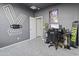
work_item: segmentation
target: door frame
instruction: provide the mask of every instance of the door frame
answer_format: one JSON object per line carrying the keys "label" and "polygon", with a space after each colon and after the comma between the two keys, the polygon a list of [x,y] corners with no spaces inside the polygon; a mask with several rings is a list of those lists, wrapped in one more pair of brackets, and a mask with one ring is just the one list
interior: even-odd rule
{"label": "door frame", "polygon": [[[36,18],[35,17],[31,17],[31,16],[29,18],[31,20],[30,18],[34,18],[36,20]],[[30,40],[31,40],[31,31],[30,31]],[[29,29],[31,25],[29,26]],[[35,35],[35,38],[36,38],[36,35]],[[35,24],[35,26],[37,25]],[[30,24],[30,22],[29,23]],[[31,30],[31,29],[30,29]],[[36,33],[36,32],[35,32]],[[33,39],[34,39],[34,38]]]}
{"label": "door frame", "polygon": [[42,39],[44,35],[44,26],[44,21],[43,16],[39,16],[35,17],[36,19],[36,39],[37,37],[37,18],[41,18],[43,20],[43,25],[41,26],[43,26],[43,32],[42,36],[43,34]]}
{"label": "door frame", "polygon": [[[35,18],[36,21],[36,38],[38,38],[37,35],[37,19],[36,18],[41,18],[43,21],[43,25],[44,25],[44,21],[43,16],[38,16],[36,17],[32,17],[33,18]],[[44,36],[44,26],[43,27],[43,36]],[[29,17],[30,20],[31,17],[30,17]],[[29,23],[30,23],[30,22],[29,21]],[[31,32],[31,31],[30,30],[30,32]],[[31,34],[30,33],[30,35],[31,35]],[[42,37],[42,38],[43,38],[43,37]]]}

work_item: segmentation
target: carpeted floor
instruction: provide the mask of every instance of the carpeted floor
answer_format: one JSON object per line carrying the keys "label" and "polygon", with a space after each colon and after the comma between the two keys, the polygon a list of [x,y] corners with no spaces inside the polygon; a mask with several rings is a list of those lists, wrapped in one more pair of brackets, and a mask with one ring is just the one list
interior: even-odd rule
{"label": "carpeted floor", "polygon": [[49,48],[48,49],[48,45],[44,43],[44,42],[41,38],[37,38],[37,39],[30,40],[26,40],[21,42],[10,45],[2,48],[0,48],[0,56],[74,56],[75,54],[75,56],[79,55],[79,48],[75,49],[76,48],[72,48],[72,50],[71,50],[60,48],[57,50],[55,50],[54,46]]}

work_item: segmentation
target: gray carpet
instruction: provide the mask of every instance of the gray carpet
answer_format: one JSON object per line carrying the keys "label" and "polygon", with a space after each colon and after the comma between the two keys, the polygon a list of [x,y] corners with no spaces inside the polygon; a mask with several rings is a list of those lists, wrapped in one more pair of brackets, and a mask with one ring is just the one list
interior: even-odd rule
{"label": "gray carpet", "polygon": [[60,48],[57,50],[56,51],[54,47],[52,47],[48,48],[48,45],[44,43],[44,42],[41,38],[37,38],[37,39],[30,40],[26,40],[18,43],[12,44],[12,45],[1,48],[0,49],[0,56],[74,56],[75,54],[75,56],[79,55],[79,49],[76,49],[72,48],[72,50],[71,50]]}

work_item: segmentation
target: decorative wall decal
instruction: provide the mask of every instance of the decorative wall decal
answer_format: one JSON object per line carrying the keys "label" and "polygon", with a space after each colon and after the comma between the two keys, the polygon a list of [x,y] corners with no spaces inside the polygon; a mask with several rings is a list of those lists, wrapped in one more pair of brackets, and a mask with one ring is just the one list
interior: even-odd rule
{"label": "decorative wall decal", "polygon": [[17,19],[17,24],[19,24],[23,25],[23,23],[25,20],[26,18],[27,20],[27,16],[22,14],[21,14],[17,17],[16,21]]}
{"label": "decorative wall decal", "polygon": [[8,31],[9,36],[19,35],[22,34],[22,29],[15,29],[9,28]]}
{"label": "decorative wall decal", "polygon": [[16,17],[13,7],[11,6],[13,5],[7,4],[9,5],[6,5],[2,7],[5,13],[6,17],[7,17],[10,24],[12,24],[16,23],[16,19],[15,21]]}
{"label": "decorative wall decal", "polygon": [[17,18],[15,12],[12,5],[9,4],[2,7],[2,9],[3,9],[6,16],[10,24],[10,26],[8,30],[8,34],[11,36],[12,35],[17,35],[22,34],[22,29],[23,23],[27,17],[26,15],[22,14],[20,14]]}

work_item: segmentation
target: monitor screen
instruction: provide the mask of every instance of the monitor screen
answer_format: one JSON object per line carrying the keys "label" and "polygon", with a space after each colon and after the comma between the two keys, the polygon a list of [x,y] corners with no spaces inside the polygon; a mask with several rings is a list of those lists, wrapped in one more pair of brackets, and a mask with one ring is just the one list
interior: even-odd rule
{"label": "monitor screen", "polygon": [[51,24],[50,27],[53,28],[59,29],[59,24]]}

